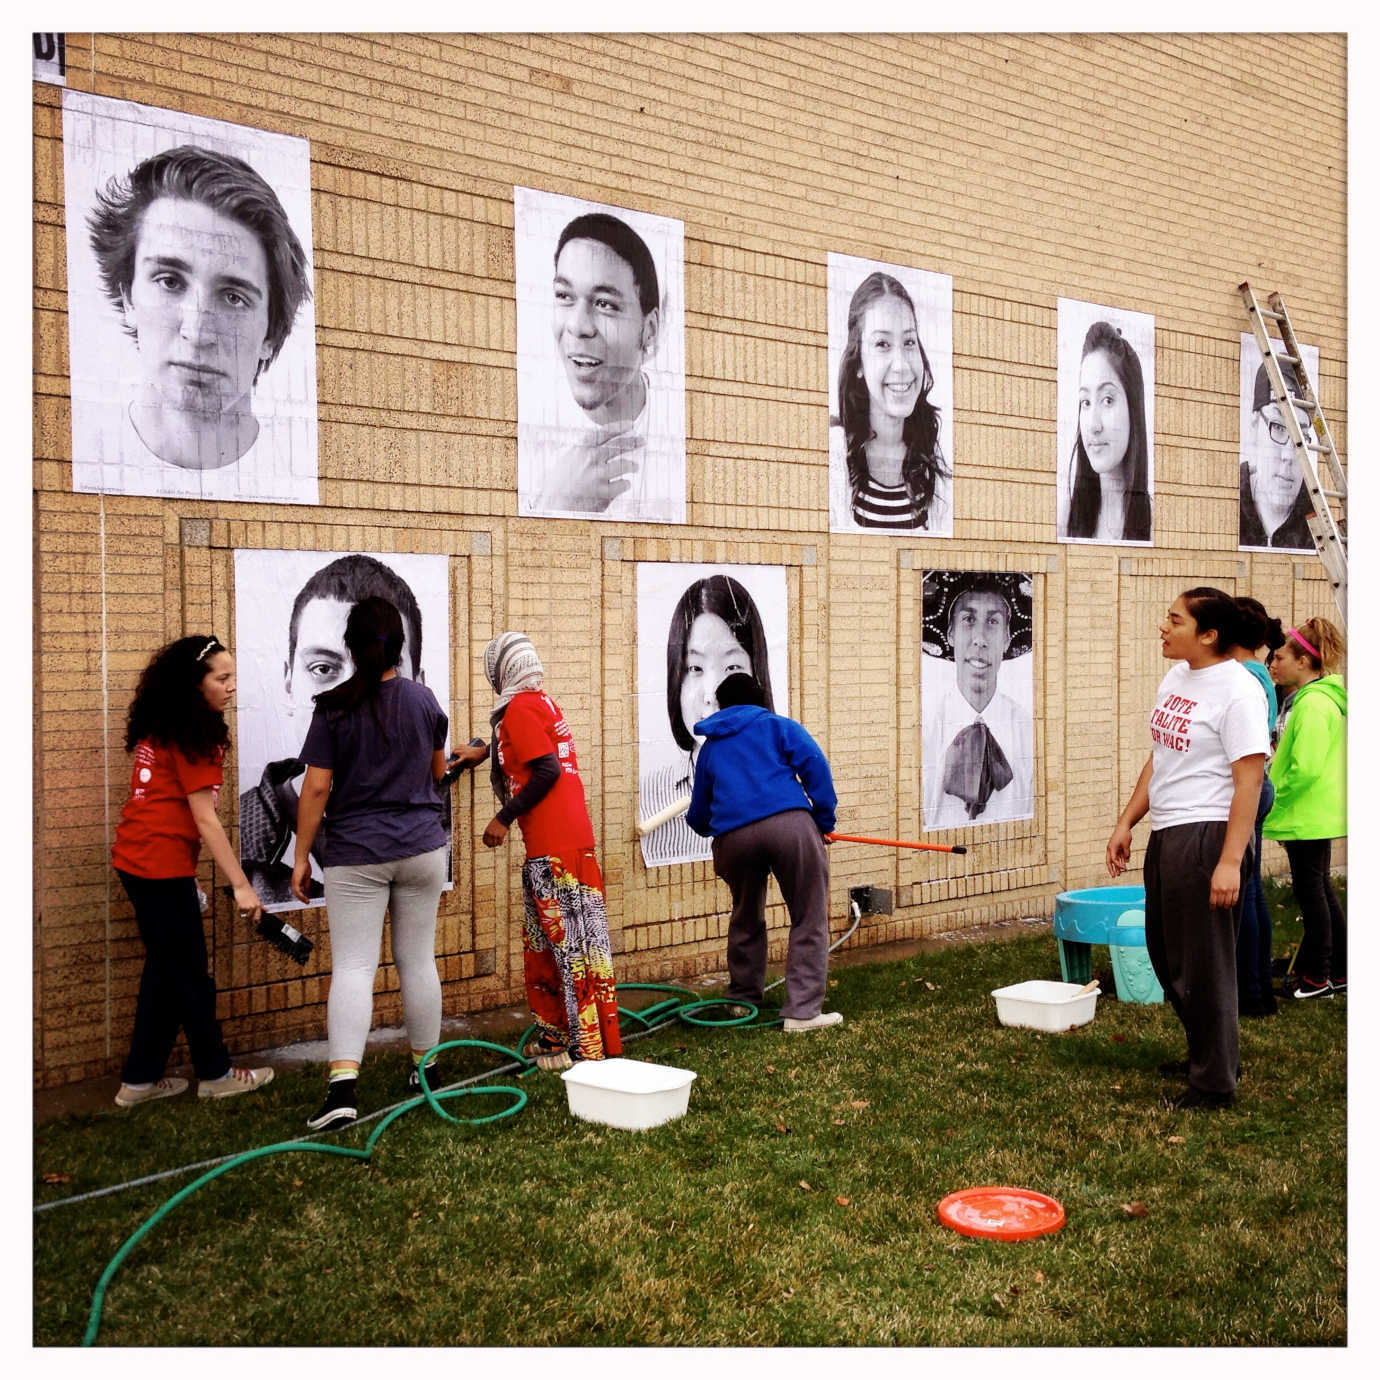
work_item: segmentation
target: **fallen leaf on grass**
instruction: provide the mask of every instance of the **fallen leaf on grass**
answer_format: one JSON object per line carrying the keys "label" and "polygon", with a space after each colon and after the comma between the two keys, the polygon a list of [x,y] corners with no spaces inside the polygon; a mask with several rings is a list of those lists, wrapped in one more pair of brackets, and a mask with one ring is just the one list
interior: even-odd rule
{"label": "fallen leaf on grass", "polygon": [[807,1181],[801,1179],[798,1186],[805,1191],[812,1191],[811,1187]]}
{"label": "fallen leaf on grass", "polygon": [[789,1129],[784,1122],[776,1122],[775,1127],[776,1131],[780,1133],[789,1133]]}
{"label": "fallen leaf on grass", "polygon": [[1138,1200],[1127,1203],[1121,1205],[1124,1212],[1129,1216],[1135,1218],[1144,1218],[1148,1216],[1148,1208],[1143,1201]]}
{"label": "fallen leaf on grass", "polygon": [[776,1071],[775,1067],[769,1064],[764,1066],[766,1073],[770,1074],[774,1074]]}
{"label": "fallen leaf on grass", "polygon": [[842,1126],[846,1124],[846,1120],[840,1117],[832,1118],[832,1124],[838,1126]]}
{"label": "fallen leaf on grass", "polygon": [[1185,1144],[1185,1137],[1178,1135],[1172,1135],[1167,1138],[1169,1144]]}
{"label": "fallen leaf on grass", "polygon": [[787,1288],[783,1294],[783,1298],[792,1298],[795,1292],[793,1288]]}
{"label": "fallen leaf on grass", "polygon": [[1109,1037],[1112,1042],[1119,1043],[1126,1043],[1127,1038],[1124,1034],[1114,1033]]}
{"label": "fallen leaf on grass", "polygon": [[44,1184],[63,1184],[71,1182],[72,1176],[68,1174],[56,1171],[49,1171],[43,1173],[41,1177]]}
{"label": "fallen leaf on grass", "polygon": [[835,1200],[838,1205],[846,1207],[850,1205],[851,1201],[849,1198],[842,1196],[836,1196]]}
{"label": "fallen leaf on grass", "polygon": [[1045,1283],[1045,1277],[1042,1271],[1036,1270],[1034,1278],[1037,1283]]}
{"label": "fallen leaf on grass", "polygon": [[1000,1295],[995,1292],[991,1297],[999,1308],[1004,1308],[1005,1305]]}
{"label": "fallen leaf on grass", "polygon": [[869,1107],[871,1102],[864,1100],[851,1100],[849,1106],[855,1110],[861,1110]]}

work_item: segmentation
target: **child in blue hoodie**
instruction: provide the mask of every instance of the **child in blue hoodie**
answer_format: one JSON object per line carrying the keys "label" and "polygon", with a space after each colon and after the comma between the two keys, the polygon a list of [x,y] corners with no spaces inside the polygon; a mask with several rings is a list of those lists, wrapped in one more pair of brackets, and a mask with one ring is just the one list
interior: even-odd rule
{"label": "child in blue hoodie", "polygon": [[821,1011],[826,987],[828,950],[828,863],[824,836],[834,829],[837,800],[827,759],[812,737],[796,722],[765,709],[762,688],[747,674],[728,676],[717,688],[719,711],[696,723],[693,732],[705,738],[698,757],[687,821],[694,832],[711,838],[715,872],[729,885],[733,900],[726,953],[730,979],[728,1000],[762,1004],[767,948],[765,905],[768,874],[776,876],[791,922],[785,973],[784,1029],[791,1033],[841,1024],[842,1013]]}

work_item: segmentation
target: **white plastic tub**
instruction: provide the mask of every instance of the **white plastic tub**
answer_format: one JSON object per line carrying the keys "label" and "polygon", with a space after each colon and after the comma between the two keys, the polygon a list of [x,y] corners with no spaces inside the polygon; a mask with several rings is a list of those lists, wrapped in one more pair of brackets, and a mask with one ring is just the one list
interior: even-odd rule
{"label": "white plastic tub", "polygon": [[624,1129],[647,1129],[681,1117],[686,1113],[692,1083],[696,1076],[694,1071],[621,1058],[579,1062],[561,1074],[566,1086],[570,1113],[578,1118]]}
{"label": "white plastic tub", "polygon": [[998,1019],[1002,1025],[1058,1032],[1089,1023],[1094,1019],[1098,990],[1081,992],[1081,984],[1048,980],[1031,980],[992,991],[991,995],[996,1000]]}

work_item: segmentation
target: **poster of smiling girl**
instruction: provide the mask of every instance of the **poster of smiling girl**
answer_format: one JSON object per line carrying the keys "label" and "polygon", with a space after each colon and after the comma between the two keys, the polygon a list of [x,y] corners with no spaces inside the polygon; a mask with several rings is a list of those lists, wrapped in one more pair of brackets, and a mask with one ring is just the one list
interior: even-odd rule
{"label": "poster of smiling girl", "polygon": [[829,467],[831,531],[940,536],[952,535],[953,419],[953,312],[951,276],[830,253],[828,257],[828,373],[830,393]]}
{"label": "poster of smiling girl", "polygon": [[1060,297],[1057,304],[1057,537],[1062,542],[1151,545],[1153,528],[1154,316]]}
{"label": "poster of smiling girl", "polygon": [[307,140],[65,89],[62,97],[74,491],[314,504],[318,501],[315,339],[312,300],[310,161]]}
{"label": "poster of smiling girl", "polygon": [[[637,660],[639,772],[639,820],[646,820],[690,797],[694,761],[702,740],[693,734],[694,723],[717,711],[716,689],[725,676],[739,672],[752,675],[765,690],[768,709],[788,714],[787,607],[785,567],[776,566],[640,563],[637,567]],[[709,860],[712,841],[691,831],[682,812],[641,838],[646,867]]]}
{"label": "poster of smiling girl", "polygon": [[681,221],[517,186],[513,191],[518,373],[518,512],[525,515],[685,523],[685,458],[684,229]]}

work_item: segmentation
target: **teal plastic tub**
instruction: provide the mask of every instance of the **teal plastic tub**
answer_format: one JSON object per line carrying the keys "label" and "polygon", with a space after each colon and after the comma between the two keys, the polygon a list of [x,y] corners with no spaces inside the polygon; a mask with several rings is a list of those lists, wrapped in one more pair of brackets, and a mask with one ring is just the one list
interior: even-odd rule
{"label": "teal plastic tub", "polygon": [[1124,885],[1090,888],[1060,893],[1056,898],[1052,929],[1058,945],[1062,978],[1068,982],[1086,983],[1091,977],[1093,944],[1109,947],[1119,1001],[1153,1005],[1164,998],[1145,949],[1144,908],[1144,886]]}

